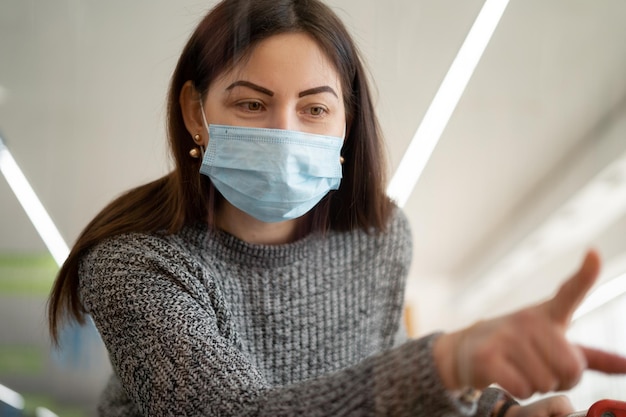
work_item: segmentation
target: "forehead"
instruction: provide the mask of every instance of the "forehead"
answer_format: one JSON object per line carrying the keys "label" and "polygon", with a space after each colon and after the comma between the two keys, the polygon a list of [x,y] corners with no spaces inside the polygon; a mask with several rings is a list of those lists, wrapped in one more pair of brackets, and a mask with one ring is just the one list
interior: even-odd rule
{"label": "forehead", "polygon": [[230,83],[236,80],[242,79],[260,84],[275,91],[295,89],[301,90],[326,85],[331,86],[339,93],[341,89],[340,77],[334,65],[318,44],[310,35],[303,33],[287,33],[272,36],[260,42],[242,59],[231,69],[227,71],[218,79],[217,83]]}

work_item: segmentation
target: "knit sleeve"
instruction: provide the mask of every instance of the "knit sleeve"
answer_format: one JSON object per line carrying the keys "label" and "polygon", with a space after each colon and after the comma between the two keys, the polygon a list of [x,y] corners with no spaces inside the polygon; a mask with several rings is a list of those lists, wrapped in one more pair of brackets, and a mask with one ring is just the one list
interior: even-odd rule
{"label": "knit sleeve", "polygon": [[117,238],[101,243],[82,259],[80,274],[81,280],[80,293],[85,307],[92,317],[109,352],[113,368],[131,401],[143,416],[334,416],[403,416],[470,415],[473,410],[466,410],[446,392],[434,367],[431,348],[433,336],[407,342],[390,350],[368,358],[354,366],[288,386],[271,386],[252,362],[238,347],[236,338],[224,324],[228,321],[218,287],[189,260],[171,261],[185,256],[171,247],[162,247],[155,237],[137,236],[130,238]]}

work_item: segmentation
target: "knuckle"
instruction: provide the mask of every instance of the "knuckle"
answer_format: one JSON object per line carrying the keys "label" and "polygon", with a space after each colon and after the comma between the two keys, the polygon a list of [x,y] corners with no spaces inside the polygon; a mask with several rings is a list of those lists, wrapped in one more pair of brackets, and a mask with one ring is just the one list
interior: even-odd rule
{"label": "knuckle", "polygon": [[584,370],[584,364],[579,361],[574,361],[576,362],[573,362],[571,370],[570,369],[572,379],[579,379],[581,376]]}
{"label": "knuckle", "polygon": [[561,385],[566,388],[570,388],[577,384],[581,377],[583,372],[583,366],[577,361],[571,361],[562,369],[562,381]]}
{"label": "knuckle", "polygon": [[514,397],[522,399],[526,399],[532,395],[532,390],[529,385],[521,381],[514,383],[510,384],[509,388],[507,389]]}
{"label": "knuckle", "polygon": [[541,393],[547,393],[553,391],[557,384],[556,379],[547,378],[540,381],[537,385],[537,390]]}

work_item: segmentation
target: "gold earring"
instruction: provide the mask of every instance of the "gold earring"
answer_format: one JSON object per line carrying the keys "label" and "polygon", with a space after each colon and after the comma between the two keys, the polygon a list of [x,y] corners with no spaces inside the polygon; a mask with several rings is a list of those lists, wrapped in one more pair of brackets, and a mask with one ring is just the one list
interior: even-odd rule
{"label": "gold earring", "polygon": [[201,154],[200,150],[197,148],[193,148],[189,151],[189,155],[193,158],[196,159],[200,158]]}
{"label": "gold earring", "polygon": [[[202,150],[201,148],[197,148],[193,147],[189,152],[189,154],[192,158],[197,159],[202,157]],[[194,142],[199,143],[200,143],[201,139],[201,135],[196,133],[193,137]]]}
{"label": "gold earring", "polygon": [[340,156],[340,164],[342,164],[346,161],[345,160],[343,156]]}

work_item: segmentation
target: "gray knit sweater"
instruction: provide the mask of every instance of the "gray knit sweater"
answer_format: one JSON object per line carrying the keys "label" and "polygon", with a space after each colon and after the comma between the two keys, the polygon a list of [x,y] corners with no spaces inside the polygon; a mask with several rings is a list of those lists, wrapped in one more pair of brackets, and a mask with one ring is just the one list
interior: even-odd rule
{"label": "gray knit sweater", "polygon": [[206,225],[186,227],[176,234],[124,234],[99,243],[81,260],[80,293],[86,310],[90,313],[109,352],[114,372],[98,407],[101,416],[422,416],[487,414],[498,394],[484,394],[478,409],[464,405],[444,389],[433,364],[431,346],[436,335],[393,346],[401,317],[404,286],[411,256],[411,239],[406,217],[397,210],[386,233],[368,234],[362,231],[310,235],[294,243],[274,246],[249,244],[226,233],[209,230]]}

